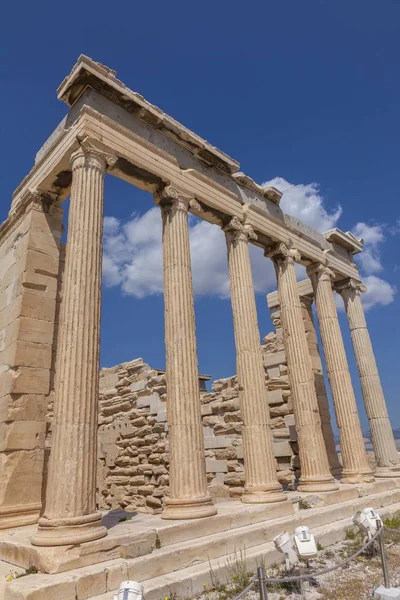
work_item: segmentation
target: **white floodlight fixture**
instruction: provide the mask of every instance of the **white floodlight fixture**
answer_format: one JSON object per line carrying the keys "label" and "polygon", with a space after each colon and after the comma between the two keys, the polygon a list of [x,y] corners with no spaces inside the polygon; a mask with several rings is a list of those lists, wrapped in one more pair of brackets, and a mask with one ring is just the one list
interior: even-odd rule
{"label": "white floodlight fixture", "polygon": [[371,539],[378,530],[380,526],[381,520],[379,514],[372,507],[368,507],[356,513],[353,518],[353,522],[360,530],[368,535],[368,539]]}
{"label": "white floodlight fixture", "polygon": [[123,581],[120,585],[118,593],[114,596],[114,600],[144,600],[144,596],[143,593],[144,589],[142,585],[135,581]]}
{"label": "white floodlight fixture", "polygon": [[278,551],[284,554],[285,558],[286,569],[288,570],[299,562],[299,560],[293,540],[292,535],[291,537],[287,531],[275,537],[273,540],[275,546]]}
{"label": "white floodlight fixture", "polygon": [[299,558],[304,560],[308,560],[317,556],[317,547],[314,536],[310,530],[307,526],[300,526],[295,529],[293,538],[295,545]]}

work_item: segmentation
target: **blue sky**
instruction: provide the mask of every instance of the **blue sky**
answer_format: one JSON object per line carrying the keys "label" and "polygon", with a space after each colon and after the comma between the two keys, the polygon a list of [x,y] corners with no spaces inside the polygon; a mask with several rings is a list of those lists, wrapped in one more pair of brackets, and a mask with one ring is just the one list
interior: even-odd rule
{"label": "blue sky", "polygon": [[[2,93],[0,98],[2,147],[0,218],[6,218],[13,190],[30,169],[36,152],[66,112],[66,106],[56,100],[56,88],[82,52],[117,70],[119,79],[240,162],[242,170],[259,182],[273,180],[285,190],[283,201],[285,209],[321,229],[336,225],[367,239],[362,274],[369,284],[367,316],[394,427],[400,426],[398,395],[399,349],[399,247],[398,158],[400,131],[398,114],[400,83],[398,78],[400,3],[393,1],[345,1],[217,2],[188,3],[183,1],[135,3],[73,2],[61,6],[47,0],[39,3],[8,3],[3,10],[0,71]],[[163,300],[160,288],[158,220],[150,196],[108,176],[106,182],[106,258],[102,332],[102,364],[108,366],[140,356],[156,368],[164,365],[163,322]],[[235,357],[230,304],[227,295],[226,261],[221,236],[207,225],[191,221],[191,239],[194,250],[197,328],[200,370],[217,378],[235,373]],[[253,267],[261,336],[272,330],[264,295],[275,287],[270,265],[253,251]],[[345,319],[341,313],[342,327],[360,407],[361,397]]]}

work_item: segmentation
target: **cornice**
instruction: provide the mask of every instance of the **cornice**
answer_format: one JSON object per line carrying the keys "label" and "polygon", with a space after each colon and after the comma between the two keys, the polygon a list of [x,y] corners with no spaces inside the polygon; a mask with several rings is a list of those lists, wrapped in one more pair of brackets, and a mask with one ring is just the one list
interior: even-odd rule
{"label": "cornice", "polygon": [[231,174],[237,171],[239,167],[239,163],[165,113],[161,109],[147,101],[142,95],[129,89],[124,83],[116,78],[116,72],[84,55],[81,55],[69,74],[63,81],[57,90],[58,98],[66,102],[68,106],[72,106],[87,87],[91,87],[114,102],[167,135],[172,136],[181,144],[191,148],[192,153],[208,164],[210,164],[224,172]]}
{"label": "cornice", "polygon": [[242,172],[232,174],[232,178],[239,184],[259,194],[265,198],[273,202],[274,204],[279,205],[282,195],[282,193],[276,188],[272,186],[263,186],[258,184],[251,178]]}

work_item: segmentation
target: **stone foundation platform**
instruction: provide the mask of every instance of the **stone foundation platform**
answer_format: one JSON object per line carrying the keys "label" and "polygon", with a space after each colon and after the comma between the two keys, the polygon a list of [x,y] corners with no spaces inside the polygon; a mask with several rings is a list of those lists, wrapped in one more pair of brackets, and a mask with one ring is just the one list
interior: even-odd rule
{"label": "stone foundation platform", "polygon": [[369,506],[376,508],[384,515],[400,509],[400,479],[390,479],[360,486],[341,485],[338,491],[314,494],[288,493],[290,502],[270,505],[245,505],[235,500],[225,500],[217,502],[218,514],[209,518],[184,521],[164,521],[158,516],[138,514],[128,521],[119,522],[121,513],[108,513],[103,520],[109,531],[107,538],[73,547],[47,548],[33,547],[29,540],[36,530],[35,525],[0,532],[0,559],[25,568],[32,565],[47,573],[30,575],[6,583],[5,600],[47,600],[52,597],[61,600],[111,600],[122,579],[134,579],[143,583],[147,600],[158,600],[174,592],[187,598],[201,591],[204,584],[211,585],[210,569],[221,582],[228,575],[229,565],[240,555],[245,556],[249,569],[254,569],[262,560],[268,565],[283,559],[275,550],[271,539],[286,529],[291,532],[299,525],[306,525],[312,528],[319,542],[324,546],[343,539],[345,527],[351,524],[351,517],[356,511]]}

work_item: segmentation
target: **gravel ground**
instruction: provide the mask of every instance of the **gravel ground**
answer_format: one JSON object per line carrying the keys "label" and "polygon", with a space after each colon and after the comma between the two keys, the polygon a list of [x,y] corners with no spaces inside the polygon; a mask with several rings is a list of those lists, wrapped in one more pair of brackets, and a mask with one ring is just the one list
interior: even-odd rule
{"label": "gravel ground", "polygon": [[[268,586],[268,600],[373,600],[373,591],[384,582],[379,552],[374,557],[368,549],[365,554],[361,555],[347,566],[319,577],[308,585],[308,589],[304,589],[302,596],[298,590],[271,585]],[[363,542],[360,534],[356,534],[355,539],[351,539],[319,552],[318,558],[310,562],[309,569],[313,572],[337,565],[360,548]],[[386,545],[390,577],[392,587],[400,586],[400,534],[388,533]],[[245,586],[246,580],[240,574],[232,577],[237,581],[215,590],[211,588],[207,590],[200,596],[200,600],[232,600]],[[283,566],[267,569],[267,577],[284,577]],[[259,590],[248,593],[245,600],[259,600]],[[176,597],[167,600],[178,600]]]}

